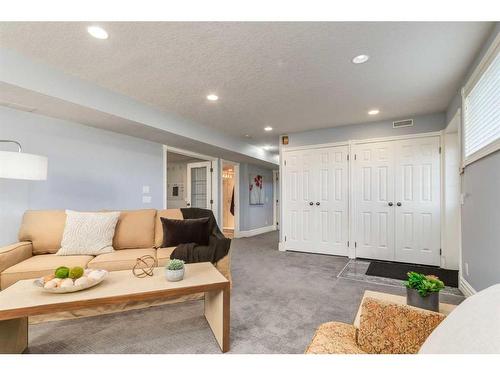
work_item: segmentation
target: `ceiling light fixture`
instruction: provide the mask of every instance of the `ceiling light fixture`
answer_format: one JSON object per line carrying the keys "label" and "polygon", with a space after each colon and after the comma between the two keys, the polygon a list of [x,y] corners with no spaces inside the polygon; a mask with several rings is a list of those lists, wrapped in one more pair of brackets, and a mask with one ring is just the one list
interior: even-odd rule
{"label": "ceiling light fixture", "polygon": [[216,101],[218,100],[218,96],[214,94],[210,94],[206,96],[207,100],[212,101]]}
{"label": "ceiling light fixture", "polygon": [[108,37],[108,33],[102,28],[98,26],[89,26],[87,29],[88,33],[92,36],[98,39],[107,39]]}
{"label": "ceiling light fixture", "polygon": [[360,64],[364,63],[368,61],[370,57],[368,55],[362,54],[361,55],[355,56],[352,60],[353,63],[356,64]]}
{"label": "ceiling light fixture", "polygon": [[270,126],[267,126],[263,129],[268,132],[273,130],[274,129]]}
{"label": "ceiling light fixture", "polygon": [[369,113],[367,114],[371,115],[375,115],[379,114],[380,111],[377,109],[373,109],[367,112]]}
{"label": "ceiling light fixture", "polygon": [[267,150],[271,150],[272,148],[273,147],[269,145],[265,145],[264,147],[263,145],[263,149],[267,151]]}

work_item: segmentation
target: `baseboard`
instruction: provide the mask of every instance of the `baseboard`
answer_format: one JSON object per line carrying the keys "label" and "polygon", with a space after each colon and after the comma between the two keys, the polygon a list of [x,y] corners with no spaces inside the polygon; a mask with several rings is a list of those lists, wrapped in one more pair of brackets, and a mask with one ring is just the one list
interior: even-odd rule
{"label": "baseboard", "polygon": [[273,231],[275,231],[277,226],[273,225],[272,226],[268,226],[254,229],[246,231],[239,231],[238,233],[238,237],[241,238],[246,237],[250,237],[261,234]]}
{"label": "baseboard", "polygon": [[459,278],[459,290],[467,297],[469,297],[475,294],[476,294],[476,290],[461,276]]}
{"label": "baseboard", "polygon": [[283,242],[279,242],[278,245],[278,250],[281,251],[286,251],[285,247],[285,243]]}

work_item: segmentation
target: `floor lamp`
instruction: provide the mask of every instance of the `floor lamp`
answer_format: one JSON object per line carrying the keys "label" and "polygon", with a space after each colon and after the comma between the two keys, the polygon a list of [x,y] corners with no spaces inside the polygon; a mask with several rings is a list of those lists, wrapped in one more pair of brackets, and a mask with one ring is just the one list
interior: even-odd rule
{"label": "floor lamp", "polygon": [[0,151],[0,178],[30,180],[47,180],[47,170],[48,162],[47,157],[31,154],[23,153],[21,144],[19,142],[12,140],[0,140],[0,143],[11,143],[17,145],[19,151]]}

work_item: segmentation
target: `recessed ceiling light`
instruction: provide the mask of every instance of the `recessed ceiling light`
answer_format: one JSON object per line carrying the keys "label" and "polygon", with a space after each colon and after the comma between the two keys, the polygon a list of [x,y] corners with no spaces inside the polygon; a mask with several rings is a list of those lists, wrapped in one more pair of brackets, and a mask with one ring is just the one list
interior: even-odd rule
{"label": "recessed ceiling light", "polygon": [[268,132],[273,130],[274,129],[270,126],[267,126],[263,129]]}
{"label": "recessed ceiling light", "polygon": [[367,62],[369,60],[369,56],[364,54],[360,54],[362,55],[355,56],[352,60],[353,63],[356,64],[361,64]]}
{"label": "recessed ceiling light", "polygon": [[367,112],[369,113],[367,114],[371,115],[375,115],[379,114],[380,111],[377,109],[373,109]]}
{"label": "recessed ceiling light", "polygon": [[98,26],[89,26],[87,29],[88,33],[94,37],[98,39],[107,39],[108,37],[108,33],[102,28]]}
{"label": "recessed ceiling light", "polygon": [[218,96],[214,94],[210,94],[206,96],[207,100],[212,101],[216,101],[218,100]]}

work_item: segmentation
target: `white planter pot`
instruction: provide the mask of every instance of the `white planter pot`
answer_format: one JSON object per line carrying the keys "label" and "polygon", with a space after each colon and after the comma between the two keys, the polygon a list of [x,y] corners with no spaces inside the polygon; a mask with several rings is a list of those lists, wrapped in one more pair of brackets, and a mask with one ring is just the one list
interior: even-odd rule
{"label": "white planter pot", "polygon": [[182,280],[184,276],[184,274],[185,268],[178,270],[171,270],[165,269],[165,275],[167,280],[173,282]]}

